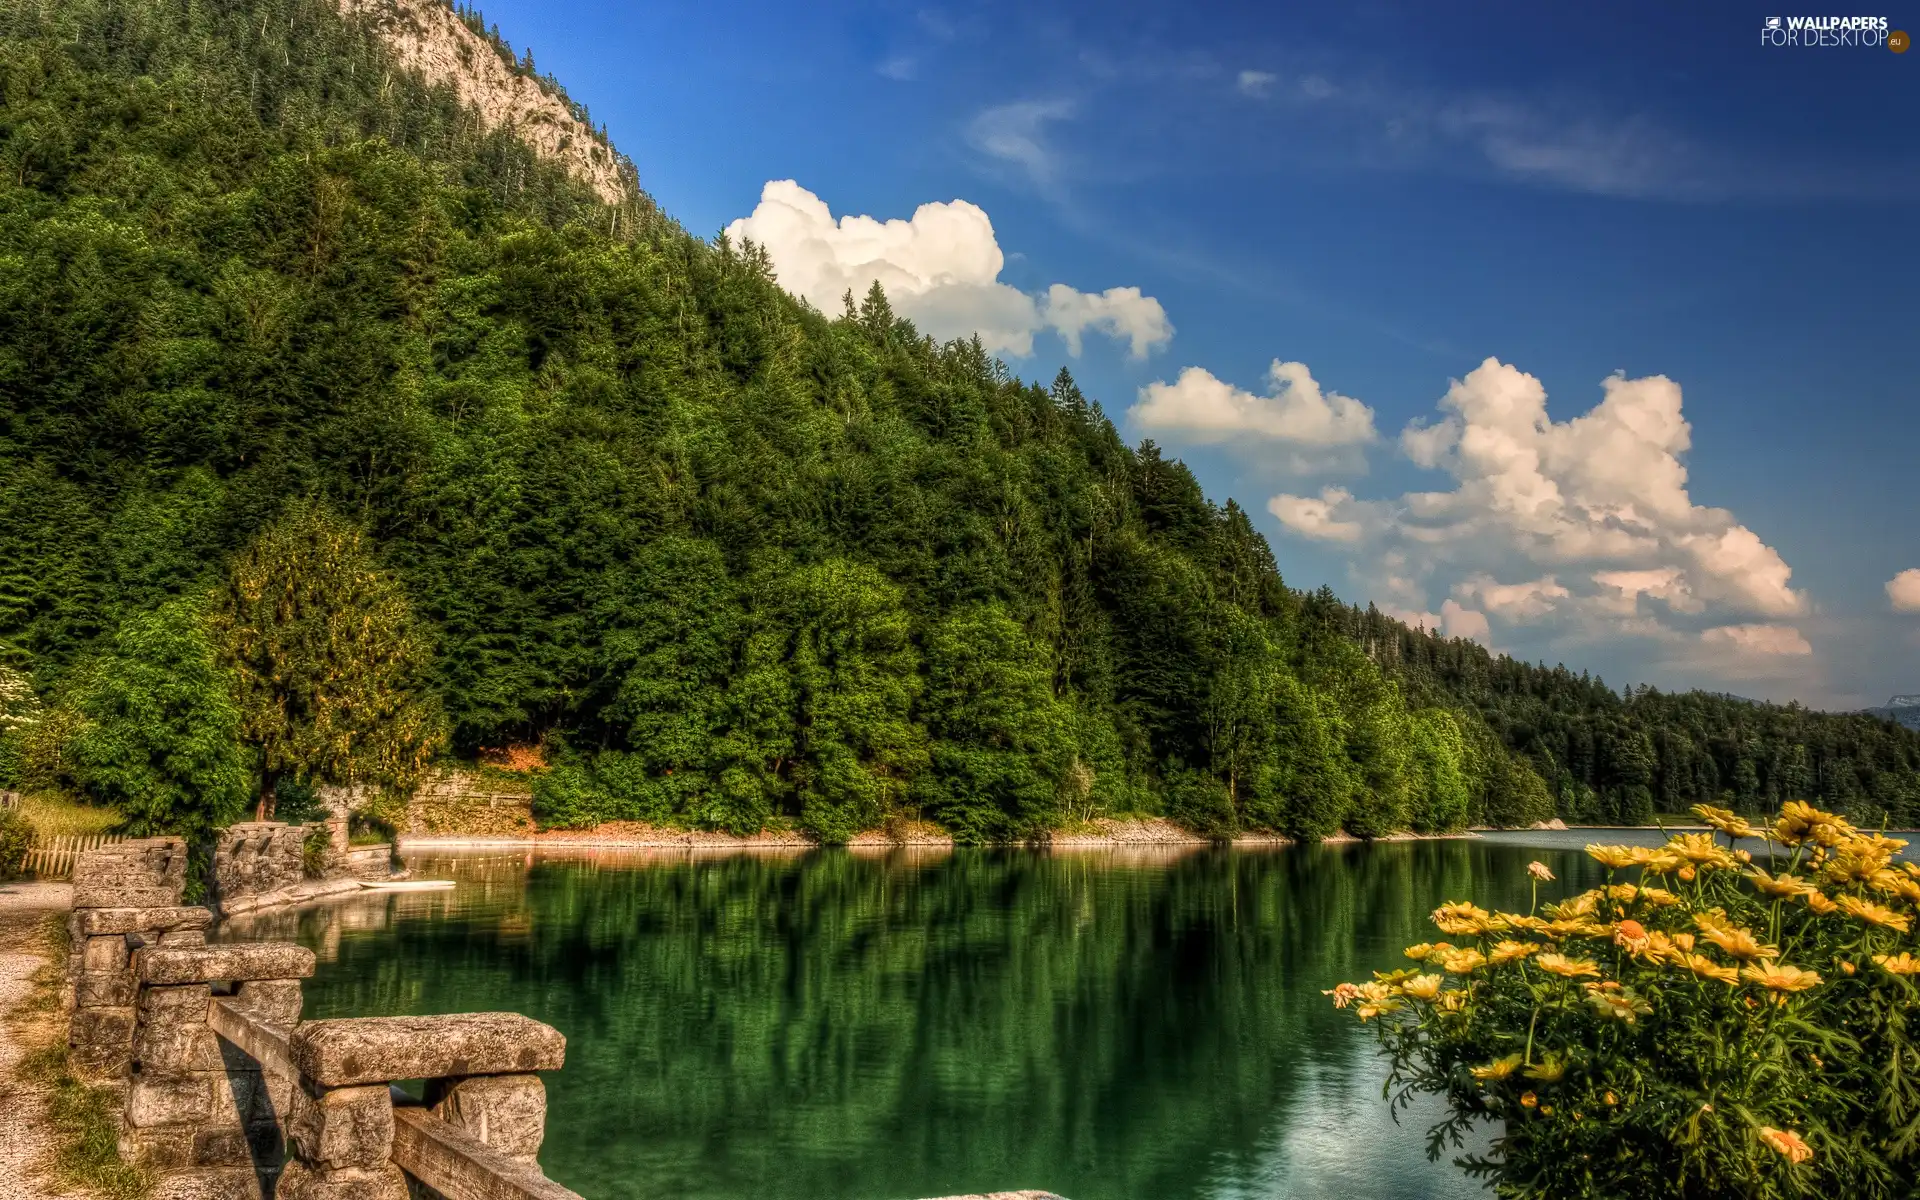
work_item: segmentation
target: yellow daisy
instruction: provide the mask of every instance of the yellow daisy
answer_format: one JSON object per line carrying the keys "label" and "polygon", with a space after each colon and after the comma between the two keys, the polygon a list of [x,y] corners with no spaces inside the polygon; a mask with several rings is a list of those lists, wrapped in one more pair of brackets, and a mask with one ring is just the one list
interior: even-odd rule
{"label": "yellow daisy", "polygon": [[1744,967],[1740,973],[1742,978],[1776,992],[1785,993],[1805,991],[1821,983],[1821,977],[1815,972],[1783,963],[1768,962]]}
{"label": "yellow daisy", "polygon": [[1484,1066],[1472,1068],[1471,1073],[1474,1078],[1486,1082],[1499,1082],[1509,1078],[1522,1064],[1522,1054],[1514,1053],[1497,1060]]}
{"label": "yellow daisy", "polygon": [[1903,976],[1920,975],[1920,959],[1916,959],[1907,951],[1894,956],[1884,955],[1873,955],[1873,962],[1884,970],[1891,974]]}
{"label": "yellow daisy", "polygon": [[1809,1161],[1813,1156],[1813,1151],[1797,1133],[1762,1125],[1756,1130],[1756,1134],[1762,1143],[1784,1156],[1795,1165]]}
{"label": "yellow daisy", "polygon": [[1491,914],[1468,902],[1450,902],[1433,911],[1432,918],[1435,925],[1444,933],[1459,936],[1471,936],[1483,933]]}
{"label": "yellow daisy", "polygon": [[1416,1000],[1431,1001],[1440,991],[1445,978],[1439,974],[1425,974],[1416,976],[1403,982],[1400,987],[1403,994]]}
{"label": "yellow daisy", "polygon": [[1851,915],[1864,921],[1905,933],[1911,930],[1911,918],[1878,904],[1853,896],[1841,896],[1836,901],[1837,905]]}
{"label": "yellow daisy", "polygon": [[1537,956],[1534,961],[1541,969],[1560,976],[1571,979],[1586,975],[1599,976],[1599,968],[1597,963],[1588,959],[1575,959],[1556,953],[1544,953]]}

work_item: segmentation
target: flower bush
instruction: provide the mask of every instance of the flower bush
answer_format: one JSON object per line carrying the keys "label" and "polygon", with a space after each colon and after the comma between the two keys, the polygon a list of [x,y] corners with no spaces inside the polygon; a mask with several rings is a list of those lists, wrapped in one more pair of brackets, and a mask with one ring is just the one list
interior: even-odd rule
{"label": "flower bush", "polygon": [[1841,817],[1794,802],[1769,826],[1755,827],[1726,810],[1700,806],[1693,811],[1720,832],[1678,834],[1659,847],[1589,846],[1586,852],[1608,869],[1606,886],[1542,904],[1551,870],[1532,864],[1534,906],[1524,916],[1449,902],[1432,915],[1445,940],[1407,948],[1414,965],[1330,990],[1334,1003],[1373,1025],[1392,1064],[1388,1087],[1396,1110],[1420,1091],[1445,1096],[1450,1114],[1429,1132],[1429,1156],[1460,1147],[1476,1121],[1496,1122],[1490,1153],[1456,1160],[1508,1197],[1663,1197],[1912,1196],[1920,1131],[1920,1052],[1909,1026],[1920,1014],[1913,926],[1920,901],[1920,867],[1894,858],[1905,842],[1856,829]]}

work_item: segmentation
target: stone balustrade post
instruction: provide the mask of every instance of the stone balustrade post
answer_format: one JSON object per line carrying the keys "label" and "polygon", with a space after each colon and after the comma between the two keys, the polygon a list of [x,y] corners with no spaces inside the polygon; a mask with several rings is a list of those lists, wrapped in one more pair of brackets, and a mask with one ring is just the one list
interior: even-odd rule
{"label": "stone balustrade post", "polygon": [[69,1016],[69,1057],[76,1071],[91,1082],[124,1088],[131,1070],[137,1014],[138,982],[132,970],[132,953],[149,946],[203,944],[212,915],[206,908],[181,906],[187,860],[186,844],[178,838],[156,838],[115,844],[83,854],[73,872],[73,910],[69,918],[70,949],[64,999]]}
{"label": "stone balustrade post", "polygon": [[474,1159],[434,1138],[415,1136],[415,1123],[399,1121],[399,1140],[389,1084],[404,1079],[426,1080],[425,1104],[438,1120],[521,1166],[522,1174],[543,1184],[535,1161],[544,1136],[546,1094],[537,1072],[560,1069],[564,1059],[565,1038],[549,1026],[513,1013],[477,1013],[441,1016],[325,1020],[300,1024],[290,1038],[290,1053],[304,1081],[288,1131],[297,1157],[282,1176],[278,1200],[405,1200],[407,1173],[432,1190],[475,1175]]}
{"label": "stone balustrade post", "polygon": [[138,984],[130,1079],[120,1151],[125,1159],[163,1171],[172,1195],[204,1197],[251,1197],[261,1194],[261,1181],[278,1173],[281,1159],[281,1121],[294,1102],[292,1081],[263,1072],[259,1063],[218,1039],[208,1020],[216,987],[266,1018],[298,1019],[300,980],[311,975],[315,960],[310,949],[287,943],[170,946],[163,944],[134,951],[131,967]]}

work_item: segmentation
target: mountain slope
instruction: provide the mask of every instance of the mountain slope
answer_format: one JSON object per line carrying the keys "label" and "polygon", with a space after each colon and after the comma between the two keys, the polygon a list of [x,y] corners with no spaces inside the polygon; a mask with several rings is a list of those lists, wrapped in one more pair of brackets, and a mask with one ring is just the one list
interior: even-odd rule
{"label": "mountain slope", "polygon": [[[1166,813],[1204,830],[1274,828],[1306,837],[1533,821],[1553,813],[1629,814],[1730,790],[1745,803],[1796,789],[1862,810],[1920,810],[1920,738],[1860,733],[1841,719],[1692,700],[1686,713],[1522,666],[1284,587],[1270,550],[1235,504],[1211,504],[1184,465],[1128,445],[1064,371],[1049,388],[1017,381],[972,343],[935,344],[893,316],[882,293],[833,320],[789,298],[753,250],[690,238],[634,189],[611,203],[559,148],[461,102],[473,89],[401,69],[390,23],[343,18],[327,0],[259,0],[245,7],[163,0],[0,1],[0,509],[0,657],[27,671],[53,712],[116,627],[171,598],[201,596],[293,499],[311,498],[366,529],[435,638],[434,685],[460,749],[545,737],[557,762],[538,785],[545,820],[658,819],[743,830],[792,819],[832,839],[900,816],[930,816],[968,839],[1005,839],[1108,813]],[[1665,756],[1688,720],[1711,767],[1668,778]]]}

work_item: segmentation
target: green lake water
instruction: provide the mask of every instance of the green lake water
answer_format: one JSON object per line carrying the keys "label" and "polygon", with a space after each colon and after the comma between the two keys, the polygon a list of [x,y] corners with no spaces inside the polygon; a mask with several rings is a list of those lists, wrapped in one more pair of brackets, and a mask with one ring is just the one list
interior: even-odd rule
{"label": "green lake water", "polygon": [[1425,914],[1445,899],[1526,907],[1525,863],[1544,858],[1573,890],[1600,881],[1574,835],[1295,848],[863,855],[834,850],[797,855],[593,852],[413,857],[417,876],[459,880],[451,892],[376,895],[229,922],[227,938],[295,938],[320,952],[306,995],[308,1017],[516,1010],[553,1024],[569,1038],[566,1069],[550,1074],[546,1172],[590,1200],[894,1200],[1021,1187],[1052,1189],[1071,1200],[1486,1196],[1450,1163],[1424,1157],[1430,1103],[1390,1118],[1371,1036],[1320,991],[1404,962],[1400,948],[1435,936]]}

